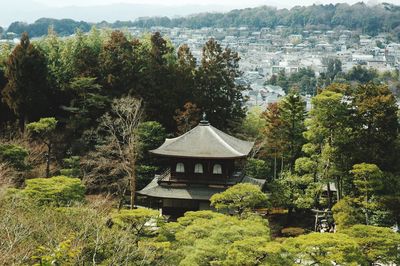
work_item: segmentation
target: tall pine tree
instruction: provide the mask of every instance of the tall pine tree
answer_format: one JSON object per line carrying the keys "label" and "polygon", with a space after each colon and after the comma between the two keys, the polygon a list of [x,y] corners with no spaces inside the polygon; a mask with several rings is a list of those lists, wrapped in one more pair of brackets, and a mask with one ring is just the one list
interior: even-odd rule
{"label": "tall pine tree", "polygon": [[118,97],[130,93],[135,87],[135,76],[133,71],[135,60],[133,43],[129,41],[121,30],[112,32],[109,40],[104,45],[103,50],[100,55],[100,65],[102,81],[102,85],[106,92],[106,94],[112,97]]}
{"label": "tall pine tree", "polygon": [[245,115],[245,110],[243,106],[244,99],[242,93],[245,88],[235,82],[235,79],[240,76],[239,63],[240,58],[237,52],[234,52],[228,48],[223,49],[214,39],[210,39],[203,48],[201,64],[196,74],[196,103],[207,115],[208,120],[216,126],[223,129],[231,127],[242,120]]}
{"label": "tall pine tree", "polygon": [[24,33],[19,44],[15,48],[9,57],[6,63],[6,70],[5,72],[8,83],[2,92],[5,102],[18,118],[21,130],[24,130],[25,124],[30,121],[34,120],[47,115],[50,107],[48,97],[50,91],[48,86],[47,75],[47,68],[46,59],[39,49],[32,45],[27,34],[28,33]]}
{"label": "tall pine tree", "polygon": [[362,162],[377,164],[383,170],[400,170],[398,166],[398,153],[396,157],[396,141],[399,131],[399,122],[397,114],[398,110],[395,97],[389,89],[387,85],[376,85],[372,83],[363,85],[359,85],[354,88],[351,99],[353,109],[356,113],[353,117],[354,135],[354,159],[354,163],[364,163]]}
{"label": "tall pine tree", "polygon": [[291,90],[287,96],[282,99],[279,103],[280,115],[282,122],[282,133],[285,145],[285,154],[289,164],[289,168],[293,170],[296,159],[300,157],[302,147],[305,142],[303,135],[304,130],[305,131],[304,121],[306,116],[306,104],[304,100],[296,90]]}

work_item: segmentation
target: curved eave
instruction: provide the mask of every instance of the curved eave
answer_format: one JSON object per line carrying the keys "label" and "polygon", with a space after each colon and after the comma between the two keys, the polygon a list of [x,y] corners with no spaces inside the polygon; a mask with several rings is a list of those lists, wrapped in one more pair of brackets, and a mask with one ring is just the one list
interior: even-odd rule
{"label": "curved eave", "polygon": [[231,156],[210,156],[190,155],[172,154],[160,153],[156,151],[158,150],[150,150],[149,152],[155,155],[165,157],[184,158],[189,158],[208,159],[235,159],[244,158],[248,156],[248,154],[243,155]]}
{"label": "curved eave", "polygon": [[[209,198],[208,196],[204,197],[194,197],[182,196],[178,196],[164,195],[156,193],[151,193],[140,191],[138,191],[137,194],[143,196],[149,197],[157,199],[169,199],[188,200],[192,200],[205,201],[209,201],[211,196]],[[221,191],[218,191],[213,194],[219,193]]]}

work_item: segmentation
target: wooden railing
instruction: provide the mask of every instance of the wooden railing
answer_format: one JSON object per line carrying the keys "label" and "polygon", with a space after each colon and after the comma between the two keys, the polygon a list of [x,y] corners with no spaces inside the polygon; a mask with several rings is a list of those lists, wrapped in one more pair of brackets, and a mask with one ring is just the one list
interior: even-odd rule
{"label": "wooden railing", "polygon": [[160,175],[159,174],[158,181],[158,182],[165,181],[169,180],[171,176],[171,170],[172,169],[168,168]]}
{"label": "wooden railing", "polygon": [[171,171],[168,167],[161,175],[159,175],[157,180],[159,184],[162,183],[168,185],[174,185],[172,184],[180,185],[178,184],[185,185],[197,184],[214,185],[221,185],[228,186],[233,185],[241,181],[243,177],[243,173],[241,172],[236,172],[231,176],[227,178],[209,177],[191,177],[183,178],[185,177],[179,178],[172,178],[171,175]]}

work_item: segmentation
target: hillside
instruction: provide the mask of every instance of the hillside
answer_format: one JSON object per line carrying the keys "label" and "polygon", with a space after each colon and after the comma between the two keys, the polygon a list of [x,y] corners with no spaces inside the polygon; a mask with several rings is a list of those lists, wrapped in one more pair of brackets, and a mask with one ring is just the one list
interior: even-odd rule
{"label": "hillside", "polygon": [[376,35],[380,32],[391,32],[395,38],[400,38],[400,6],[389,4],[382,4],[374,6],[369,6],[363,3],[358,3],[353,5],[344,4],[328,5],[315,5],[304,7],[298,6],[291,9],[279,9],[272,7],[265,6],[235,10],[225,13],[202,13],[184,17],[177,18],[161,17],[145,17],[139,18],[133,21],[117,21],[113,23],[102,22],[96,23],[79,22],[67,19],[63,20],[49,19],[40,19],[31,24],[16,22],[12,23],[8,28],[7,32],[13,32],[17,34],[27,31],[31,37],[37,37],[46,34],[49,26],[53,26],[55,31],[61,35],[68,35],[74,33],[75,29],[79,28],[86,32],[92,24],[101,27],[109,27],[113,28],[126,27],[142,27],[149,28],[154,26],[175,27],[200,28],[205,27],[221,27],[226,28],[231,27],[246,26],[255,29],[259,29],[265,27],[275,28],[277,26],[285,26],[290,27],[293,32],[304,30],[325,30],[335,28],[343,28],[351,30],[358,30],[365,34]]}

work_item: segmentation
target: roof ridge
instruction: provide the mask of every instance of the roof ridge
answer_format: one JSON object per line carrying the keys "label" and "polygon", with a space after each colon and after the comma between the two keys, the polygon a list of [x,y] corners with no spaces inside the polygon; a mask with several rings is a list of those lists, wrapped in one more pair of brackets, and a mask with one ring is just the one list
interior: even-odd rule
{"label": "roof ridge", "polygon": [[210,125],[210,127],[211,127],[215,130],[218,135],[221,135],[229,139],[239,141],[245,143],[254,143],[254,141],[251,141],[240,139],[234,136],[230,135],[223,131],[215,127]]}
{"label": "roof ridge", "polygon": [[224,146],[230,150],[234,153],[238,155],[244,155],[240,152],[239,152],[230,145],[218,134],[210,127],[206,128],[219,140],[220,140],[223,145]]}
{"label": "roof ridge", "polygon": [[[183,137],[192,133],[193,133],[194,129],[198,127],[200,125],[197,125],[197,126],[188,131],[181,135],[174,138],[169,138],[171,139],[166,138],[166,140],[165,139],[164,143],[166,147],[172,144],[173,143],[174,143],[178,140],[183,138]],[[168,140],[172,140],[171,142],[167,144],[166,142]]]}

